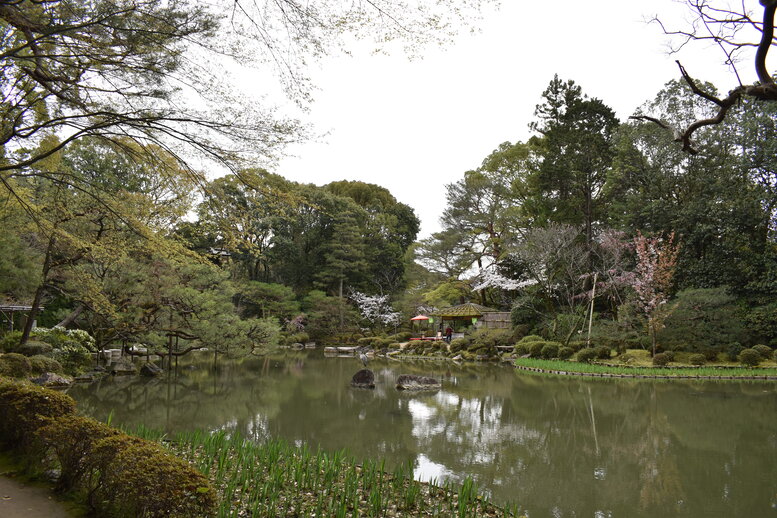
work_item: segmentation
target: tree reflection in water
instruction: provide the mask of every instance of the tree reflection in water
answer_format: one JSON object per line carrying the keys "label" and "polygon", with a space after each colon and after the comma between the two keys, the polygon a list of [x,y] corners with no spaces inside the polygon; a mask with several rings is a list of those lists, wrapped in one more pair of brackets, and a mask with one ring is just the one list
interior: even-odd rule
{"label": "tree reflection in water", "polygon": [[[777,391],[772,384],[587,380],[528,376],[507,367],[434,363],[370,362],[376,376],[376,390],[351,389],[348,382],[359,365],[351,358],[324,359],[320,354],[301,352],[278,357],[223,361],[214,369],[209,358],[194,358],[175,374],[157,379],[111,378],[90,386],[76,386],[70,390],[83,412],[104,420],[112,410],[114,423],[130,426],[140,424],[170,433],[197,428],[234,430],[259,441],[272,436],[333,450],[345,448],[358,457],[385,457],[389,465],[412,462],[417,476],[460,480],[469,475],[496,500],[520,503],[532,518],[586,516],[641,517],[670,516],[774,516],[777,491]],[[397,375],[405,373],[443,377],[443,390],[430,393],[398,392],[393,388]]]}

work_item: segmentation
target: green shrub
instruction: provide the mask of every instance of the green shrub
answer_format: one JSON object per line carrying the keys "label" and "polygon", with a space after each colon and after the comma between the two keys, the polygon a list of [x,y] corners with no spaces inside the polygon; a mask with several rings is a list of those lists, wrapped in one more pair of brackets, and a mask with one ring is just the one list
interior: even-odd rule
{"label": "green shrub", "polygon": [[737,342],[732,342],[734,343],[729,344],[726,351],[726,354],[729,361],[737,361],[740,353],[745,349],[741,344]]}
{"label": "green shrub", "polygon": [[310,337],[308,333],[303,332],[299,332],[291,335],[289,335],[287,339],[289,343],[300,343],[304,344],[310,341]]}
{"label": "green shrub", "polygon": [[542,358],[549,359],[558,357],[559,349],[559,344],[554,342],[547,342],[542,348],[540,354]]}
{"label": "green shrub", "polygon": [[534,358],[540,357],[545,343],[544,341],[539,341],[537,342],[532,342],[528,344],[528,348],[530,356]]}
{"label": "green shrub", "polygon": [[524,343],[524,344],[541,341],[545,341],[546,340],[542,337],[537,335],[527,335],[520,339],[521,340],[517,343]]}
{"label": "green shrub", "polygon": [[777,361],[777,350],[775,350],[774,353],[773,357],[774,361]]}
{"label": "green shrub", "polygon": [[652,362],[654,366],[666,366],[671,361],[670,356],[665,353],[658,353],[653,357]]}
{"label": "green shrub", "polygon": [[42,374],[48,372],[60,374],[64,372],[61,364],[56,360],[47,356],[37,355],[29,358],[32,374]]}
{"label": "green shrub", "polygon": [[675,360],[675,355],[674,351],[667,351],[663,353],[668,359],[669,362],[674,362]]}
{"label": "green shrub", "polygon": [[45,342],[31,340],[27,342],[23,345],[16,347],[15,351],[26,356],[45,355],[51,353],[53,349],[53,346]]}
{"label": "green shrub", "polygon": [[46,423],[47,419],[63,416],[74,416],[76,406],[74,400],[65,394],[26,383],[0,382],[0,440],[19,449],[24,450],[28,448],[33,444],[37,430]]}
{"label": "green shrub", "polygon": [[31,373],[31,367],[29,359],[24,355],[17,353],[6,353],[0,357],[0,375],[15,378],[23,378],[28,377]]}
{"label": "green shrub", "polygon": [[58,483],[59,489],[68,491],[78,486],[82,486],[89,491],[94,490],[88,459],[92,454],[95,443],[99,440],[121,434],[119,431],[88,417],[69,415],[50,419],[36,432],[47,450],[54,453],[59,462],[61,474]]}
{"label": "green shrub", "polygon": [[596,350],[596,355],[597,359],[610,359],[611,357],[611,350],[608,346],[601,345],[594,348],[595,352]]}
{"label": "green shrub", "polygon": [[576,341],[569,341],[567,345],[569,347],[575,352],[576,352],[586,347],[587,347],[587,341],[578,340]]}
{"label": "green shrub", "polygon": [[572,357],[575,351],[570,347],[564,346],[563,346],[558,349],[558,358],[562,360],[566,360]]}
{"label": "green shrub", "polygon": [[718,360],[719,349],[717,348],[708,347],[703,350],[701,354],[705,357],[705,360],[709,362],[713,362]]}
{"label": "green shrub", "polygon": [[519,343],[515,345],[514,349],[514,353],[519,356],[523,356],[529,353],[529,348],[527,344]]}
{"label": "green shrub", "polygon": [[510,331],[502,329],[480,329],[471,334],[471,343],[468,348],[468,350],[482,354],[486,354],[493,355],[497,354],[497,347],[502,346],[508,346],[513,344],[513,337]]}
{"label": "green shrub", "polygon": [[450,350],[453,354],[459,352],[468,348],[470,343],[470,340],[466,338],[456,338],[451,341],[450,346]]}
{"label": "green shrub", "polygon": [[738,356],[738,359],[740,363],[748,367],[752,367],[756,366],[761,362],[762,358],[760,352],[756,350],[751,348],[752,349],[745,349],[740,352]]}
{"label": "green shrub", "polygon": [[763,359],[768,359],[772,357],[773,352],[771,348],[767,346],[762,344],[759,344],[754,346],[751,348],[757,351],[760,353]]}
{"label": "green shrub", "polygon": [[394,342],[405,342],[409,340],[413,335],[411,332],[400,332],[395,334],[388,337],[389,338]]}
{"label": "green shrub", "polygon": [[20,341],[23,333],[20,331],[13,331],[5,334],[0,340],[0,352],[14,352]]}
{"label": "green shrub", "polygon": [[590,363],[599,356],[595,348],[585,348],[578,351],[576,357],[578,362],[583,363]]}
{"label": "green shrub", "polygon": [[96,441],[93,447],[93,454],[87,462],[89,470],[96,475],[97,480],[90,494],[92,505],[105,515],[118,518],[143,517],[191,517],[216,516],[216,494],[206,478],[186,462],[169,454],[158,445],[142,439],[121,434]]}
{"label": "green shrub", "polygon": [[65,372],[69,374],[77,374],[92,364],[92,360],[91,353],[84,347],[74,342],[64,344],[61,348],[53,350],[53,357],[61,364]]}
{"label": "green shrub", "polygon": [[44,328],[36,328],[33,332],[33,336],[38,340],[51,344],[56,349],[74,345],[80,346],[90,352],[97,352],[94,338],[85,331],[77,329],[66,329],[62,327],[56,326],[50,329]]}
{"label": "green shrub", "polygon": [[689,362],[690,364],[699,366],[704,365],[707,361],[706,355],[697,353],[695,354],[691,354],[689,358]]}

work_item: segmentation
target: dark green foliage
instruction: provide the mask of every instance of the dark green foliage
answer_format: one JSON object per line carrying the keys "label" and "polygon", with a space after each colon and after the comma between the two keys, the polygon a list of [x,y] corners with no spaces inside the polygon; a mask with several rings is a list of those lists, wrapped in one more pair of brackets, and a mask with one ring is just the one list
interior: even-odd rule
{"label": "dark green foliage", "polygon": [[740,352],[738,356],[738,359],[741,364],[746,366],[751,367],[757,366],[761,362],[763,358],[760,352],[754,349],[750,348],[751,349],[745,349]]}
{"label": "dark green foliage", "polygon": [[29,358],[32,374],[41,374],[49,372],[60,374],[64,373],[62,365],[56,360],[47,356],[37,355]]}
{"label": "dark green foliage", "polygon": [[43,355],[51,353],[53,349],[52,345],[44,342],[31,340],[20,346],[16,347],[15,351],[26,356]]}
{"label": "dark green foliage", "polygon": [[550,359],[558,357],[559,353],[559,344],[554,342],[548,342],[541,348],[540,356],[545,359]]}
{"label": "dark green foliage", "polygon": [[773,351],[770,347],[767,346],[762,344],[760,344],[753,346],[752,349],[755,350],[760,353],[763,359],[768,359],[772,357]]}
{"label": "dark green foliage", "polygon": [[595,348],[584,348],[577,352],[576,358],[578,362],[585,363],[591,363],[593,360],[598,358],[598,354]]}
{"label": "dark green foliage", "polygon": [[74,416],[76,407],[75,402],[72,398],[60,392],[45,389],[31,384],[21,383],[1,382],[0,387],[0,441],[15,448],[26,451],[33,443],[37,430],[46,423],[48,419],[63,416]]}
{"label": "dark green foliage", "polygon": [[22,336],[22,332],[20,331],[6,332],[0,339],[0,352],[12,352],[18,345]]}
{"label": "dark green foliage", "polygon": [[669,362],[671,362],[675,361],[675,356],[674,351],[665,351],[663,354],[668,358]]}
{"label": "dark green foliage", "polygon": [[49,462],[54,458],[61,469],[60,484],[62,488],[86,494],[92,507],[101,515],[120,518],[141,517],[205,517],[215,515],[216,503],[215,492],[205,477],[184,461],[170,454],[157,444],[127,435],[96,421],[75,414],[75,402],[68,396],[58,392],[31,385],[16,383],[0,383],[0,441],[35,460]]}
{"label": "dark green foliage", "polygon": [[704,356],[707,361],[717,361],[720,350],[719,348],[706,348],[701,354]]}
{"label": "dark green foliage", "polygon": [[526,295],[517,298],[513,303],[510,315],[512,324],[514,327],[525,326],[530,329],[538,323],[541,314],[536,307],[536,298],[530,295]]}
{"label": "dark green foliage", "polygon": [[24,355],[17,353],[6,353],[0,357],[0,375],[15,378],[23,378],[29,376],[31,373],[31,367],[29,359]]}
{"label": "dark green foliage", "polygon": [[729,361],[737,361],[739,354],[746,348],[738,342],[734,342],[729,344],[726,350],[726,354]]}
{"label": "dark green foliage", "polygon": [[776,361],[777,361],[777,350],[774,351],[773,360]]}
{"label": "dark green foliage", "polygon": [[529,351],[529,347],[527,344],[521,343],[517,343],[515,346],[514,351],[518,356],[522,356],[527,354]]}
{"label": "dark green foliage", "polygon": [[507,330],[497,329],[480,329],[471,334],[471,343],[468,348],[469,351],[480,354],[496,355],[498,350],[497,346],[508,346],[513,344],[513,337],[511,332]]}
{"label": "dark green foliage", "polygon": [[527,344],[529,353],[531,357],[536,358],[540,357],[542,353],[542,350],[546,343],[545,341],[538,341],[536,342],[531,342]]}
{"label": "dark green foliage", "polygon": [[668,350],[682,350],[701,353],[708,348],[720,347],[733,341],[743,341],[746,334],[740,309],[736,304],[736,299],[725,286],[716,288],[688,289],[678,293],[668,317],[664,322],[664,328],[657,333],[658,341]]}
{"label": "dark green foliage", "polygon": [[748,311],[744,318],[748,329],[757,339],[767,342],[777,338],[777,303],[772,303],[767,305],[756,307]]}
{"label": "dark green foliage", "polygon": [[456,353],[468,348],[470,344],[470,339],[463,337],[461,338],[457,338],[452,340],[449,346],[451,353]]}
{"label": "dark green foliage", "polygon": [[517,343],[523,343],[523,344],[541,341],[542,341],[546,340],[544,338],[538,335],[527,335],[520,339],[521,340]]}
{"label": "dark green foliage", "polygon": [[287,336],[285,340],[287,344],[300,343],[304,344],[310,340],[310,336],[304,332],[292,334]]}
{"label": "dark green foliage", "polygon": [[562,360],[566,360],[572,357],[573,356],[575,351],[570,347],[563,346],[558,349],[558,358]]}
{"label": "dark green foliage", "polygon": [[65,345],[61,348],[53,350],[53,357],[61,364],[66,373],[74,375],[78,374],[91,365],[93,361],[91,355],[87,349],[75,343]]}
{"label": "dark green foliage", "polygon": [[652,362],[654,366],[665,366],[669,364],[671,360],[670,356],[665,353],[658,353],[653,357]]}
{"label": "dark green foliage", "polygon": [[104,438],[119,435],[121,432],[91,418],[74,415],[67,415],[50,419],[37,431],[37,435],[42,441],[44,447],[49,449],[57,458],[61,472],[58,482],[59,487],[64,490],[70,490],[78,486],[93,489],[92,485],[96,482],[96,473],[92,473],[89,458],[93,453],[95,443]]}
{"label": "dark green foliage", "polygon": [[88,459],[89,469],[99,477],[90,496],[93,506],[107,516],[121,518],[142,517],[201,517],[214,515],[216,508],[215,492],[206,478],[187,463],[163,450],[159,445],[143,439],[120,434],[102,439],[93,445],[93,455]]}
{"label": "dark green foliage", "polygon": [[411,332],[401,332],[391,335],[390,334],[387,338],[392,340],[394,342],[405,342],[409,340],[413,335]]}
{"label": "dark green foliage", "polygon": [[598,346],[593,349],[596,353],[597,360],[598,359],[609,359],[611,356],[612,352],[610,348],[602,345],[603,346]]}

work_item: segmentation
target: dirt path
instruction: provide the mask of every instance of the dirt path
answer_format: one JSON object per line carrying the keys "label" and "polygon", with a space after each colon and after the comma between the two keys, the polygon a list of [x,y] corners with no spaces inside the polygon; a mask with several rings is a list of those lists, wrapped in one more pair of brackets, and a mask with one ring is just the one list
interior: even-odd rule
{"label": "dirt path", "polygon": [[53,492],[49,489],[32,485],[23,484],[12,478],[7,474],[0,473],[0,517],[5,518],[72,518],[77,515],[70,512],[67,505],[57,500]]}

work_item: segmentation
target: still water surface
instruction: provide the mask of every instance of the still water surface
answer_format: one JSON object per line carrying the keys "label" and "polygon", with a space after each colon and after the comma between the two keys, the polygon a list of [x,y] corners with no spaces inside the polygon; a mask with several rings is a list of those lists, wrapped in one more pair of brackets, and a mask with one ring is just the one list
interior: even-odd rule
{"label": "still water surface", "polygon": [[[362,366],[354,358],[323,358],[319,352],[300,352],[274,358],[219,362],[215,371],[209,358],[190,359],[175,375],[159,379],[111,378],[89,386],[76,386],[69,391],[83,412],[103,420],[112,412],[114,424],[131,426],[141,424],[172,433],[199,428],[235,430],[255,440],[279,437],[332,450],[346,448],[357,457],[384,457],[388,463],[413,462],[417,478],[460,479],[470,475],[495,501],[518,503],[530,518],[593,517],[777,517],[777,387],[774,383],[593,380],[543,377],[525,374],[505,366],[372,361],[377,388],[372,391],[349,388],[350,377]],[[443,389],[433,393],[409,394],[394,390],[396,376],[405,373],[443,377]]]}

